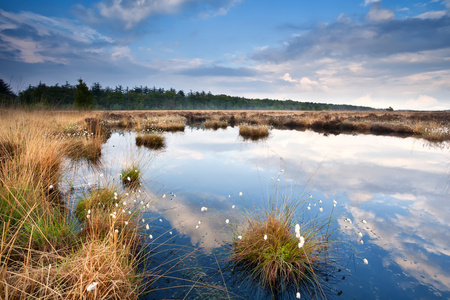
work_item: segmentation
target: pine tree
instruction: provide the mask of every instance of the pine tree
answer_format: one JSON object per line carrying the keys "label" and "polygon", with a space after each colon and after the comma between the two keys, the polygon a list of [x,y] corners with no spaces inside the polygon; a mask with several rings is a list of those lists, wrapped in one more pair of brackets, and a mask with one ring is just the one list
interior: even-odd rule
{"label": "pine tree", "polygon": [[74,105],[76,109],[83,110],[89,110],[93,109],[94,104],[94,100],[87,86],[83,81],[81,78],[77,81],[80,83],[76,86],[77,90],[75,96],[75,100]]}

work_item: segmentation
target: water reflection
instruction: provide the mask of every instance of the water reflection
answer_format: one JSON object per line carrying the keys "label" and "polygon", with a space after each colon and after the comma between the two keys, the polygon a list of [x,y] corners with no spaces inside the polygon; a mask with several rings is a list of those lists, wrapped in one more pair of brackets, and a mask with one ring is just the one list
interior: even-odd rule
{"label": "water reflection", "polygon": [[[450,265],[449,186],[450,152],[448,148],[428,147],[418,139],[363,135],[355,136],[349,135],[325,136],[312,132],[272,130],[269,138],[258,142],[242,141],[236,128],[215,131],[187,128],[184,133],[166,133],[166,146],[162,152],[136,147],[133,133],[113,134],[103,149],[103,160],[108,173],[114,174],[131,160],[148,161],[144,181],[147,189],[157,194],[174,192],[176,196],[162,199],[150,208],[152,212],[162,215],[179,234],[189,237],[191,243],[209,252],[222,245],[229,239],[224,219],[236,216],[243,203],[257,203],[265,200],[274,187],[295,194],[311,194],[313,199],[323,201],[324,213],[330,211],[336,198],[340,240],[343,236],[354,246],[355,260],[346,266],[353,277],[338,284],[348,298],[429,298],[450,297]],[[312,206],[312,213],[318,213],[319,206]],[[364,265],[362,258],[368,259],[369,265]],[[201,211],[201,207],[207,207],[208,211]],[[344,222],[348,217],[353,223]]]}

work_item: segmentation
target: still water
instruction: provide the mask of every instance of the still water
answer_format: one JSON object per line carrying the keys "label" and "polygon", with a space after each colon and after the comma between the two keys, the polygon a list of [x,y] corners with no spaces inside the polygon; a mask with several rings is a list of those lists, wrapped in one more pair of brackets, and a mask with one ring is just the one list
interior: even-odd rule
{"label": "still water", "polygon": [[340,272],[332,275],[326,291],[328,298],[351,299],[450,299],[450,152],[448,144],[432,145],[420,139],[365,135],[323,135],[308,131],[272,130],[268,139],[257,141],[245,141],[238,135],[238,128],[220,129],[216,131],[187,127],[183,133],[165,133],[165,146],[161,151],[135,147],[135,133],[114,133],[104,146],[102,151],[105,173],[116,174],[132,160],[142,162],[144,171],[142,198],[152,199],[154,204],[145,211],[144,217],[151,226],[147,242],[152,244],[151,260],[148,267],[159,266],[159,272],[166,274],[151,287],[158,289],[142,298],[147,299],[177,298],[204,299],[224,297],[265,298],[252,286],[235,280],[226,267],[227,245],[231,240],[228,219],[235,223],[245,207],[263,207],[274,192],[278,191],[311,205],[310,214],[317,216],[334,216],[333,226],[337,229],[332,238],[342,242],[338,255]]}

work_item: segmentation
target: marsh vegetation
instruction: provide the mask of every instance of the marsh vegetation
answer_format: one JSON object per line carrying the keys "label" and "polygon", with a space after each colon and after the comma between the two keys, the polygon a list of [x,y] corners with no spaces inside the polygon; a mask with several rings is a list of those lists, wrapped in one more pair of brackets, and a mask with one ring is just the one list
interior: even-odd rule
{"label": "marsh vegetation", "polygon": [[[207,130],[199,133],[199,140],[192,143],[206,147],[219,135],[230,136],[232,143],[244,143],[248,148],[259,147],[257,143],[236,139],[239,135],[253,140],[264,138],[262,146],[288,128],[292,134],[309,129],[327,135],[345,133],[349,138],[358,133],[365,137],[375,134],[420,137],[433,142],[450,139],[448,113],[348,112],[332,113],[228,111],[76,112],[32,112],[9,110],[2,112],[0,135],[0,259],[0,294],[2,298],[17,299],[27,297],[47,299],[94,298],[146,299],[143,293],[151,291],[149,295],[158,295],[158,291],[174,289],[180,298],[179,286],[183,287],[183,296],[221,295],[227,298],[239,298],[239,288],[232,284],[233,280],[248,280],[249,285],[257,284],[258,297],[296,297],[297,293],[310,298],[327,298],[329,294],[339,294],[336,272],[340,272],[342,256],[356,255],[359,263],[364,265],[373,259],[346,252],[341,253],[336,245],[335,228],[343,224],[353,229],[350,219],[330,213],[337,204],[329,201],[328,206],[303,192],[278,195],[274,199],[282,199],[275,205],[242,207],[245,201],[244,195],[229,195],[231,214],[219,207],[226,202],[215,202],[199,192],[196,199],[182,203],[171,190],[151,190],[145,172],[150,167],[145,154],[137,158],[120,151],[121,162],[106,164],[112,151],[118,151],[119,141],[126,141],[128,153],[133,146],[148,154],[159,153],[161,144],[170,151],[176,140],[195,134],[196,130],[225,128],[219,131]],[[232,178],[244,170],[225,170],[210,164],[206,167],[195,165],[189,167],[208,178],[212,168]],[[212,256],[203,254],[207,244],[218,251],[212,263],[217,264],[213,271],[200,262]],[[195,157],[199,160],[205,155],[193,153],[191,144],[173,157]],[[362,246],[364,227],[355,228],[355,241]],[[188,175],[183,175],[171,188],[184,183],[194,185]],[[284,177],[268,178],[269,185],[277,187]],[[222,159],[221,152],[213,152],[225,163],[233,162],[238,155]],[[78,167],[85,174],[92,174],[83,185]],[[222,183],[207,183],[202,188],[223,187]],[[261,198],[252,191],[251,202]],[[366,226],[365,216],[355,222]],[[177,179],[177,172],[170,172],[169,177]],[[247,181],[249,190],[259,190],[253,186]],[[217,149],[229,149],[223,143]],[[179,166],[180,175],[186,171]]]}

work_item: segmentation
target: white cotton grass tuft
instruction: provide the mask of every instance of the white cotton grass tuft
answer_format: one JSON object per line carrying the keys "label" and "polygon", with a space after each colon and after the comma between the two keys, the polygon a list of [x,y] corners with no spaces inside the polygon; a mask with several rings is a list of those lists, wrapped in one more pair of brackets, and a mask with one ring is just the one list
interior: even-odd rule
{"label": "white cotton grass tuft", "polygon": [[367,224],[367,221],[363,219],[362,222],[363,224]]}
{"label": "white cotton grass tuft", "polygon": [[365,258],[364,257],[363,262],[364,264],[368,264],[368,260]]}
{"label": "white cotton grass tuft", "polygon": [[236,206],[237,205],[232,205],[233,210]]}
{"label": "white cotton grass tuft", "polygon": [[296,294],[296,298],[299,299],[301,298],[301,296],[300,292],[297,292]]}
{"label": "white cotton grass tuft", "polygon": [[240,235],[237,237],[240,241],[242,238],[242,236]]}
{"label": "white cotton grass tuft", "polygon": [[201,207],[201,212],[207,211],[209,209],[206,207]]}
{"label": "white cotton grass tuft", "polygon": [[267,234],[264,235],[264,240],[267,240],[268,238]]}
{"label": "white cotton grass tuft", "polygon": [[363,236],[363,235],[361,231],[357,231],[359,232],[357,233],[360,238],[364,237]]}
{"label": "white cotton grass tuft", "polygon": [[300,225],[298,224],[296,224],[294,228],[295,228],[295,233],[297,234],[298,233],[299,235],[300,231]]}
{"label": "white cotton grass tuft", "polygon": [[226,224],[229,224],[230,220],[228,219],[226,219],[225,223],[226,221]]}
{"label": "white cotton grass tuft", "polygon": [[149,230],[150,229],[149,224],[146,224],[146,230]]}
{"label": "white cotton grass tuft", "polygon": [[100,282],[94,282],[92,283],[87,287],[86,291],[89,292],[90,292],[96,289],[96,288],[99,283]]}
{"label": "white cotton grass tuft", "polygon": [[320,207],[319,210],[321,212],[323,212],[323,207]]}
{"label": "white cotton grass tuft", "polygon": [[153,235],[151,233],[149,236],[150,239],[153,239]]}
{"label": "white cotton grass tuft", "polygon": [[239,196],[242,196],[244,194],[241,192],[239,192]]}
{"label": "white cotton grass tuft", "polygon": [[298,246],[298,248],[302,248],[304,246],[305,242],[305,240],[303,236],[300,236]]}

